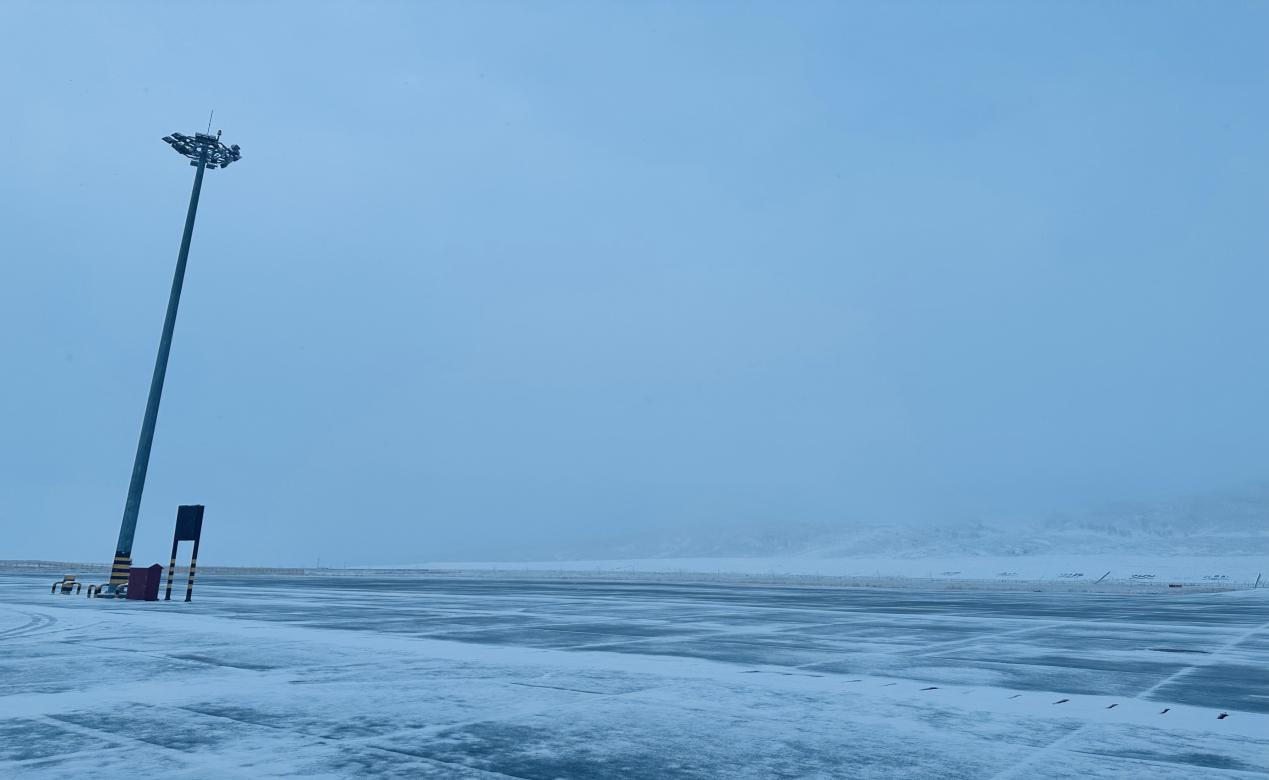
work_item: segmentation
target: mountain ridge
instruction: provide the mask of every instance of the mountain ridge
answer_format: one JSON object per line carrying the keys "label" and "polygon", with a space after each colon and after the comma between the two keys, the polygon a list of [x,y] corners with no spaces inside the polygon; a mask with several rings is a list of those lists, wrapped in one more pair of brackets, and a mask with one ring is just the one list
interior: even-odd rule
{"label": "mountain ridge", "polygon": [[1121,502],[1082,513],[942,524],[818,523],[803,522],[754,524],[736,527],[714,527],[594,540],[555,553],[554,559],[806,556],[828,558],[885,555],[903,558],[942,555],[994,556],[1078,553],[1128,552],[1158,555],[1269,555],[1269,485],[1155,502]]}

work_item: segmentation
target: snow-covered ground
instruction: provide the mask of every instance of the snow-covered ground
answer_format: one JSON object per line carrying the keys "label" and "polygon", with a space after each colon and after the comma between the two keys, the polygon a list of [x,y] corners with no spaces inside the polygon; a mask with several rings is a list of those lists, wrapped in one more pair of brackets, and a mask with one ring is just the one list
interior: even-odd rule
{"label": "snow-covered ground", "polygon": [[1193,595],[1159,592],[1122,595],[1010,593],[527,581],[421,576],[410,577],[207,577],[192,604],[116,602],[49,595],[47,577],[0,576],[0,777],[128,776],[153,772],[165,777],[510,777],[1185,778],[1269,778],[1269,590]]}

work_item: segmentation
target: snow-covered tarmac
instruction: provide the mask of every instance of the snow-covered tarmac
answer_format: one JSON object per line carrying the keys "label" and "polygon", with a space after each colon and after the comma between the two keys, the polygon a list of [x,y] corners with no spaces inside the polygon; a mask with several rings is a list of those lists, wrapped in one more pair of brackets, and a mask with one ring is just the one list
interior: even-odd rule
{"label": "snow-covered tarmac", "polygon": [[1126,594],[964,592],[417,577],[352,578],[210,577],[200,583],[193,604],[118,602],[49,595],[50,577],[0,576],[0,777],[119,777],[151,773],[164,777],[554,777],[1203,778],[1269,777],[1269,590],[1208,594]]}
{"label": "snow-covered tarmac", "polygon": [[942,588],[953,586],[992,588],[1088,589],[1093,585],[1106,592],[1175,582],[1186,586],[1250,588],[1269,570],[1269,559],[1262,555],[1197,556],[1193,555],[1063,554],[998,556],[972,555],[901,557],[822,557],[811,555],[735,558],[666,558],[516,562],[430,562],[410,568],[440,572],[487,573],[525,575],[537,572],[560,576],[624,577],[732,581],[806,583],[818,581],[865,585],[888,583],[893,587]]}

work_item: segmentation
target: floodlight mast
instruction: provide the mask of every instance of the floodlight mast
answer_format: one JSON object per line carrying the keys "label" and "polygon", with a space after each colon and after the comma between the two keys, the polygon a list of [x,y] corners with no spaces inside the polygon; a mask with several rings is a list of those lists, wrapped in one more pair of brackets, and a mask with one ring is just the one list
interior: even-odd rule
{"label": "floodlight mast", "polygon": [[180,133],[174,133],[161,139],[182,155],[190,159],[190,165],[197,167],[168,304],[124,511],[109,583],[105,589],[111,593],[127,583],[131,561],[131,552],[149,460],[188,256],[205,169],[224,168],[242,158],[238,145],[227,146],[221,143],[219,130],[216,135],[196,133],[191,137]]}

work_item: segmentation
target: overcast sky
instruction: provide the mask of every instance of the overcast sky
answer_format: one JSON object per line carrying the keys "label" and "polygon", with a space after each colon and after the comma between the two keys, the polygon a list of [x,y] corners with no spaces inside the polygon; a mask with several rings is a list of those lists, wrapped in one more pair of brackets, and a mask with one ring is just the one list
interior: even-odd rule
{"label": "overcast sky", "polygon": [[159,138],[213,126],[244,150],[241,164],[207,174],[133,557],[165,562],[177,503],[207,504],[203,563],[397,563],[542,553],[584,537],[760,523],[960,522],[1224,488],[1269,477],[1269,262],[1269,5],[1262,3],[241,3],[1,3],[0,17],[0,557],[109,561],[114,548],[193,172]]}

